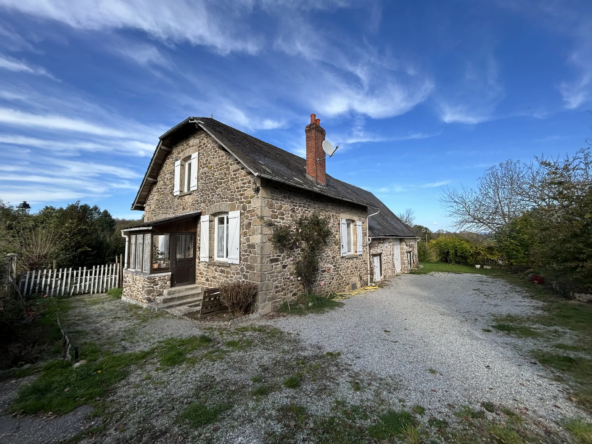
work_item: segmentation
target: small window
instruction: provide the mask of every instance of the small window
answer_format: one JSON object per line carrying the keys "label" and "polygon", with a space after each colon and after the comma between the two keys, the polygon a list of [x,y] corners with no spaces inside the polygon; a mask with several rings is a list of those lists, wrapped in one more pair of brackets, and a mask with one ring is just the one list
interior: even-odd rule
{"label": "small window", "polygon": [[136,265],[135,269],[138,270],[142,270],[143,249],[144,243],[144,235],[137,235],[136,238]]}
{"label": "small window", "polygon": [[215,221],[215,260],[228,260],[228,239],[229,235],[228,224],[228,214],[216,216]]}
{"label": "small window", "polygon": [[348,255],[353,253],[353,231],[354,221],[350,220],[347,220],[346,224],[347,228],[347,236],[346,251]]}
{"label": "small window", "polygon": [[179,194],[197,190],[198,157],[198,153],[193,153],[193,154],[175,162],[174,171],[174,195],[179,195]]}
{"label": "small window", "polygon": [[152,270],[156,272],[168,270],[170,267],[170,254],[169,250],[170,240],[170,234],[157,234],[153,235],[152,254]]}

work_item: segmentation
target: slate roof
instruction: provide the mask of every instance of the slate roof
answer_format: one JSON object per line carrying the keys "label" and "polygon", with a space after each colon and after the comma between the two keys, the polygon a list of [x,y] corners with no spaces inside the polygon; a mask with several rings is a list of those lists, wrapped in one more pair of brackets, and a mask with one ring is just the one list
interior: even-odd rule
{"label": "slate roof", "polygon": [[372,193],[327,175],[327,186],[320,186],[306,175],[306,161],[302,158],[224,124],[212,118],[190,117],[162,135],[132,208],[142,210],[153,182],[157,179],[160,169],[171,147],[178,141],[188,136],[200,128],[209,134],[225,148],[254,175],[260,177],[356,204],[368,207],[370,214],[380,210],[379,214],[369,219],[370,237],[417,237],[415,233],[398,218]]}

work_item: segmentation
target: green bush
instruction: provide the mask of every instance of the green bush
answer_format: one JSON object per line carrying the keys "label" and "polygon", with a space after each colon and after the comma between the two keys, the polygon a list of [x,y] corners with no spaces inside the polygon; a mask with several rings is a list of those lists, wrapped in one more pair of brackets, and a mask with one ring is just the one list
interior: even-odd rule
{"label": "green bush", "polygon": [[434,251],[426,241],[421,241],[417,243],[418,249],[418,260],[421,262],[432,262],[436,261],[436,255]]}
{"label": "green bush", "polygon": [[438,260],[442,262],[469,265],[473,264],[473,245],[468,241],[459,237],[448,235],[443,235],[437,239],[429,242],[429,246],[433,248],[436,253]]}

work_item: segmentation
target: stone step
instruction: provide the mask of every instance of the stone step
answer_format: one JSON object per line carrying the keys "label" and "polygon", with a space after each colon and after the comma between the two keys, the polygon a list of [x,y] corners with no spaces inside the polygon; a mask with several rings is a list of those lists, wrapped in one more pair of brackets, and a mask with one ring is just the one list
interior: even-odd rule
{"label": "stone step", "polygon": [[182,295],[199,293],[204,289],[200,285],[194,284],[191,285],[176,287],[165,289],[163,295],[164,297]]}
{"label": "stone step", "polygon": [[189,292],[185,294],[179,294],[171,296],[164,295],[155,297],[155,302],[160,305],[169,303],[186,301],[194,299],[198,297],[201,299],[203,292]]}
{"label": "stone step", "polygon": [[199,303],[197,306],[193,305],[187,306],[185,305],[181,306],[166,308],[164,309],[169,313],[180,317],[190,313],[195,312],[199,310],[201,306]]}

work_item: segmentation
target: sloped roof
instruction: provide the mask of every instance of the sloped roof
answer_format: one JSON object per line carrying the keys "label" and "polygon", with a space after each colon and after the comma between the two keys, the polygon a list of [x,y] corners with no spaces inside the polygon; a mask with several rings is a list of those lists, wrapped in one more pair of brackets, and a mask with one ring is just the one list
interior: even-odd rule
{"label": "sloped roof", "polygon": [[149,166],[132,208],[142,210],[151,188],[151,183],[155,182],[166,157],[175,143],[193,133],[200,128],[210,135],[254,175],[260,177],[356,204],[368,207],[372,214],[379,210],[379,214],[370,218],[370,237],[416,237],[415,233],[398,219],[380,200],[370,192],[327,175],[327,186],[320,185],[306,175],[306,161],[302,158],[224,124],[212,118],[190,117],[162,135]]}

